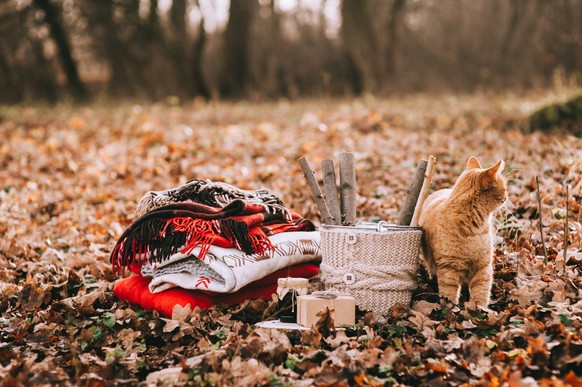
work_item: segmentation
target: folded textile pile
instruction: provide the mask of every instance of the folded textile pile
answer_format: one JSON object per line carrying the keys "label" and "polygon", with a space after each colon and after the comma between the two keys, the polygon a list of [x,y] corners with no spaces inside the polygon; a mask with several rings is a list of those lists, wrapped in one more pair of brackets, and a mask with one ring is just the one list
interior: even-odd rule
{"label": "folded textile pile", "polygon": [[318,274],[319,269],[317,265],[310,263],[303,263],[279,270],[233,293],[218,293],[178,288],[173,288],[160,293],[151,293],[148,288],[152,278],[141,276],[134,276],[117,281],[114,286],[114,291],[118,298],[139,305],[144,309],[155,310],[166,316],[171,317],[174,306],[179,305],[184,307],[188,304],[192,307],[208,308],[221,303],[229,305],[242,303],[246,300],[260,298],[269,301],[277,289],[277,279],[281,277],[297,277],[310,278]]}
{"label": "folded textile pile", "polygon": [[[319,234],[312,223],[284,206],[280,199],[266,190],[246,191],[224,183],[214,183],[210,181],[193,180],[182,186],[165,191],[149,192],[139,201],[137,211],[140,216],[120,237],[111,255],[111,261],[114,271],[121,271],[126,267],[148,280],[140,280],[141,285],[147,282],[148,295],[163,294],[170,288],[193,289],[222,293],[234,293],[278,271],[285,277],[284,269],[307,262],[317,262],[320,258]],[[117,283],[115,293],[122,299],[128,299]],[[305,273],[312,277],[312,269]],[[266,286],[276,285],[276,277],[272,283]],[[120,281],[138,281],[132,278]]]}

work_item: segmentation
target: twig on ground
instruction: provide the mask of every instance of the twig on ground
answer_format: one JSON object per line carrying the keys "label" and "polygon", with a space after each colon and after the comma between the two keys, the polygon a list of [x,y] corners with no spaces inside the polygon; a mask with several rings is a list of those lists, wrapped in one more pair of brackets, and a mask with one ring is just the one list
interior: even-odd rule
{"label": "twig on ground", "polygon": [[568,255],[567,254],[569,242],[569,219],[568,221],[569,213],[569,186],[567,183],[565,188],[566,198],[566,207],[564,235],[563,250],[564,251],[563,256],[564,261],[563,265],[563,275],[566,276],[566,267]]}
{"label": "twig on ground", "polygon": [[536,189],[538,205],[539,218],[539,222],[540,236],[543,249],[544,259],[544,263],[547,267],[548,261],[548,256],[546,247],[543,234],[542,210],[541,196],[540,193],[539,176],[536,176]]}

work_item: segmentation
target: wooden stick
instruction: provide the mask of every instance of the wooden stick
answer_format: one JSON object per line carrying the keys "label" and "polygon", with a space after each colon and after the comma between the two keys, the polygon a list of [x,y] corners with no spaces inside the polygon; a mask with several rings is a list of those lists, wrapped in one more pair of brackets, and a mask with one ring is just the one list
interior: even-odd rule
{"label": "wooden stick", "polygon": [[564,259],[563,276],[567,276],[566,275],[567,251],[569,242],[569,223],[568,219],[569,213],[569,186],[570,185],[566,184],[566,209],[565,224],[563,250],[564,250],[563,257]]}
{"label": "wooden stick", "polygon": [[428,159],[426,172],[425,177],[414,212],[410,225],[414,227],[418,226],[418,223],[423,205],[425,201],[428,196],[430,187],[432,182],[432,176],[433,176],[436,163],[436,158],[431,155]]}
{"label": "wooden stick", "polygon": [[321,218],[323,224],[327,224],[329,225],[333,224],[333,220],[330,214],[323,195],[319,186],[315,178],[315,173],[311,168],[305,156],[298,159],[299,166],[300,165],[307,182],[319,211]]}
{"label": "wooden stick", "polygon": [[356,198],[357,194],[356,187],[356,175],[354,165],[354,155],[351,153],[345,152],[340,154],[339,159],[340,187],[340,205],[342,220],[342,224],[348,226],[354,225],[356,221]]}
{"label": "wooden stick", "polygon": [[324,191],[326,203],[330,212],[334,225],[341,225],[341,215],[336,183],[336,177],[335,173],[333,160],[329,159],[326,159],[321,162],[322,173],[323,177]]}
{"label": "wooden stick", "polygon": [[410,225],[418,199],[423,184],[428,162],[422,158],[418,163],[413,179],[407,191],[407,195],[401,210],[397,224],[406,226]]}
{"label": "wooden stick", "polygon": [[539,222],[540,236],[542,244],[544,257],[544,262],[547,267],[548,261],[548,256],[546,247],[543,234],[542,212],[542,207],[540,191],[539,180],[539,176],[536,176],[536,186],[537,190],[536,191],[538,204],[539,218]]}

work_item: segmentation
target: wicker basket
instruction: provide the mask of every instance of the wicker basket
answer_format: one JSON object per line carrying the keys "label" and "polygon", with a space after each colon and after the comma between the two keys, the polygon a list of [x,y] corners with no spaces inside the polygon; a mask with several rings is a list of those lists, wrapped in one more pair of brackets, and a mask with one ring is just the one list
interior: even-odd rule
{"label": "wicker basket", "polygon": [[360,309],[386,314],[392,305],[396,303],[410,304],[412,292],[415,287],[422,233],[421,228],[390,225],[383,221],[377,224],[365,224],[354,227],[324,225],[320,228],[322,259],[321,267],[322,281],[326,288],[334,288],[352,295]]}

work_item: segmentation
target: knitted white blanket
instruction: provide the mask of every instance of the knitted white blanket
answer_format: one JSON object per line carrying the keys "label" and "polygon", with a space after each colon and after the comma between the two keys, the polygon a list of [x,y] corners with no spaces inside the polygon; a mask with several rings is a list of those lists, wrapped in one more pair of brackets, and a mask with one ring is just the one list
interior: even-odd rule
{"label": "knitted white blanket", "polygon": [[320,258],[320,235],[318,231],[308,232],[285,232],[268,237],[276,249],[260,254],[247,254],[235,248],[223,248],[212,245],[203,260],[196,258],[201,248],[197,246],[189,256],[178,252],[160,264],[145,264],[142,268],[142,275],[153,277],[148,289],[153,293],[158,293],[174,287],[180,287],[186,289],[198,289],[224,293],[233,292],[276,271],[295,264],[313,261]]}

